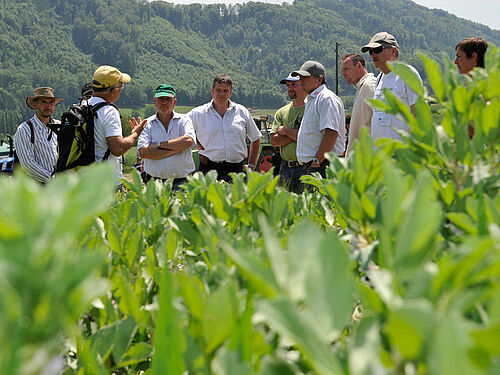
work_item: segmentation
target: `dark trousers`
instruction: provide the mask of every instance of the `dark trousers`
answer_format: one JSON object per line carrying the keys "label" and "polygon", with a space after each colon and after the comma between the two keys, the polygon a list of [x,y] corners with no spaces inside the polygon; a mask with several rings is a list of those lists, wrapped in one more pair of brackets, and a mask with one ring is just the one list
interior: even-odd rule
{"label": "dark trousers", "polygon": [[239,173],[244,172],[243,166],[243,162],[237,163],[230,163],[225,161],[223,162],[214,162],[208,159],[207,163],[202,163],[200,159],[199,167],[198,170],[205,174],[211,170],[216,170],[218,175],[217,180],[221,181],[232,182],[232,178],[229,175],[229,173]]}
{"label": "dark trousers", "polygon": [[[314,174],[312,173],[318,172],[321,176],[322,178],[326,178],[326,168],[329,164],[329,161],[325,158],[322,163],[321,163],[319,167],[313,167],[311,166],[312,162],[305,163],[304,165],[305,169],[304,174],[309,175]],[[318,190],[313,185],[303,184],[308,191],[313,191]]]}
{"label": "dark trousers", "polygon": [[305,174],[305,165],[295,165],[295,163],[287,163],[289,162],[284,160],[281,162],[279,174],[280,174],[278,185],[283,187],[294,193],[301,194],[304,189],[304,184],[300,181],[300,177]]}
{"label": "dark trousers", "polygon": [[[181,177],[183,178],[174,178],[172,184],[172,189],[175,190],[180,190],[180,188],[179,186],[184,183],[187,182],[187,178],[185,177]],[[148,183],[152,178],[155,180],[159,180],[163,182],[165,182],[169,179],[163,179],[158,177],[154,177],[144,172],[145,173],[145,177],[143,178],[144,182],[144,183]]]}

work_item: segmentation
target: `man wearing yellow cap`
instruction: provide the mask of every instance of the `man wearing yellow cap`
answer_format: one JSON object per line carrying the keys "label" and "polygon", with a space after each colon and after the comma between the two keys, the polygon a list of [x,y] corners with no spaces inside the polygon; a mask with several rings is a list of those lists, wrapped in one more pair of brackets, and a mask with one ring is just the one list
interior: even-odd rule
{"label": "man wearing yellow cap", "polygon": [[94,123],[95,151],[95,161],[102,161],[107,160],[114,168],[117,185],[121,184],[120,179],[123,179],[121,156],[133,146],[144,128],[146,124],[146,120],[135,121],[131,125],[132,129],[131,134],[125,137],[122,134],[122,128],[120,114],[114,103],[118,100],[125,83],[131,82],[131,78],[127,73],[122,73],[116,68],[109,66],[100,66],[94,73],[92,81],[93,93],[89,101],[90,105],[95,106],[103,102],[109,104],[98,109]]}
{"label": "man wearing yellow cap", "polygon": [[21,165],[28,175],[40,182],[45,183],[51,178],[57,158],[57,137],[47,125],[49,122],[53,123],[59,121],[51,119],[55,106],[61,102],[63,98],[55,97],[53,93],[53,89],[49,87],[40,87],[35,89],[34,95],[26,98],[26,102],[28,107],[35,110],[35,116],[19,125],[14,137],[14,144],[16,149],[16,153]]}
{"label": "man wearing yellow cap", "polygon": [[191,147],[196,141],[194,129],[190,117],[176,113],[174,109],[177,102],[175,88],[166,84],[161,84],[155,89],[154,103],[157,110],[156,114],[147,119],[147,124],[138,141],[138,150],[140,157],[144,159],[144,171],[152,178],[164,180],[173,178],[173,188],[177,189],[179,185],[186,181],[186,176],[194,172],[195,167],[191,152]]}

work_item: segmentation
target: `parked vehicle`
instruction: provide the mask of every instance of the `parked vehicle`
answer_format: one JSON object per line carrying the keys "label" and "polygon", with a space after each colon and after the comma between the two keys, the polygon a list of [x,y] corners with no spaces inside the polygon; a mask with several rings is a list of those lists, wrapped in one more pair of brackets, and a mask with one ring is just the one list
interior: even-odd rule
{"label": "parked vehicle", "polygon": [[274,122],[274,118],[271,114],[266,116],[254,117],[254,120],[262,135],[260,146],[260,151],[259,156],[255,170],[261,172],[268,172],[274,165],[274,175],[277,175],[279,173],[279,169],[281,162],[281,158],[280,154],[279,147],[272,147],[271,140],[270,136],[272,124]]}
{"label": "parked vehicle", "polygon": [[8,140],[6,142],[4,139],[0,140],[0,173],[7,173],[8,175],[12,175],[14,164],[15,159],[14,154],[14,149],[13,138],[7,134],[6,136]]}

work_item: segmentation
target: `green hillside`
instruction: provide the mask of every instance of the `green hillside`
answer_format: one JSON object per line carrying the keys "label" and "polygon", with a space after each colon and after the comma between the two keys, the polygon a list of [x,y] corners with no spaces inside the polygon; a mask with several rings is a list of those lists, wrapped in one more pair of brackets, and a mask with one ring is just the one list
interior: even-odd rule
{"label": "green hillside", "polygon": [[[316,59],[325,64],[330,87],[335,87],[335,42],[340,44],[340,55],[359,50],[375,32],[385,30],[393,33],[401,44],[401,59],[423,71],[415,52],[422,51],[435,58],[453,55],[455,44],[464,37],[481,36],[496,44],[500,44],[500,33],[485,26],[458,18],[442,11],[428,9],[407,0],[297,0],[292,4],[277,5],[254,2],[235,5],[175,5],[163,1],[127,0],[0,0],[0,132],[13,132],[18,123],[31,113],[23,101],[37,86],[50,85],[65,102],[58,107],[59,112],[77,99],[82,84],[90,79],[95,68],[102,64],[115,65],[134,78],[124,91],[118,105],[136,108],[149,102],[153,88],[160,82],[172,83],[179,90],[179,105],[198,105],[210,99],[210,82],[217,73],[230,73],[235,81],[234,99],[249,107],[280,107],[286,96],[277,81],[308,59]],[[346,107],[350,104],[348,97],[354,90],[339,77],[340,95],[346,97]]]}

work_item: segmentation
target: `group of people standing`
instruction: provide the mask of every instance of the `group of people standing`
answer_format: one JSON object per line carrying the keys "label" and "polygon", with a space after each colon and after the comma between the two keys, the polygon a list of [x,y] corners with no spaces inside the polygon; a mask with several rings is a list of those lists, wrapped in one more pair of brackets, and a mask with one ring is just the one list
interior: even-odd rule
{"label": "group of people standing", "polygon": [[[94,73],[91,83],[83,87],[81,96],[95,109],[95,161],[107,160],[114,168],[117,185],[123,177],[121,157],[137,142],[138,154],[144,161],[144,169],[148,177],[162,180],[173,179],[174,189],[183,183],[188,175],[196,171],[191,152],[195,146],[199,152],[199,171],[204,173],[215,169],[219,180],[231,181],[229,173],[255,169],[259,152],[261,133],[247,108],[230,100],[234,83],[229,75],[221,74],[214,78],[211,90],[213,100],[182,115],[174,111],[177,101],[175,87],[161,83],[155,90],[153,101],[157,112],[146,119],[132,118],[130,135],[123,137],[120,114],[114,103],[118,100],[125,84],[131,81],[131,77],[110,66],[100,66]],[[343,101],[326,86],[326,74],[324,66],[316,61],[307,61],[279,83],[285,85],[291,102],[277,111],[271,132],[271,144],[280,149],[282,159],[279,184],[299,194],[306,188],[299,178],[303,175],[318,172],[324,177],[328,162],[324,155],[330,151],[339,156],[349,155],[362,127],[368,128],[374,140],[384,137],[399,139],[399,131],[408,131],[407,125],[396,116],[373,109],[365,100],[372,98],[384,101],[384,89],[388,89],[413,111],[418,96],[401,78],[389,69],[388,62],[399,60],[399,44],[391,34],[383,32],[374,34],[369,43],[360,48],[362,53],[368,52],[374,64],[382,72],[376,77],[367,71],[364,58],[355,52],[342,57],[342,74],[347,83],[355,85],[357,89],[350,123],[348,144]],[[14,140],[19,161],[28,174],[43,184],[52,177],[57,157],[57,136],[47,127],[47,123],[58,121],[51,118],[55,107],[62,99],[54,96],[51,87],[36,88],[34,96],[26,98],[27,105],[36,111],[33,117],[19,125]],[[469,38],[456,45],[456,63],[461,73],[467,74],[476,66],[484,66],[484,56],[487,46],[486,40],[479,38]],[[411,70],[420,78],[418,72],[410,66]],[[247,138],[251,145],[247,149]]]}
{"label": "group of people standing", "polygon": [[[357,86],[352,113],[349,123],[344,123],[342,101],[324,86],[326,82],[322,65],[317,62],[308,62],[298,71],[293,72],[279,83],[285,85],[291,102],[277,111],[272,129],[271,139],[273,146],[279,146],[282,158],[280,169],[280,185],[285,186],[290,190],[299,193],[305,189],[299,177],[317,171],[324,177],[326,164],[323,153],[332,151],[339,156],[349,155],[352,151],[355,140],[359,138],[361,128],[366,127],[374,142],[380,138],[400,139],[400,132],[408,132],[408,126],[397,116],[380,111],[370,105],[366,99],[375,99],[385,102],[384,90],[388,89],[413,112],[418,96],[399,76],[390,70],[388,62],[399,60],[400,47],[395,37],[387,32],[381,32],[374,35],[369,42],[361,48],[361,53],[369,53],[374,65],[381,73],[377,76],[367,71],[365,59],[359,53],[350,53],[342,56],[341,71],[347,83]],[[488,43],[482,38],[469,38],[461,41],[455,48],[456,56],[455,62],[461,74],[469,74],[474,67],[484,67],[484,58]],[[327,93],[326,99],[321,100],[318,94],[323,91]],[[313,143],[307,134],[316,134],[317,139]],[[422,81],[419,74],[414,67],[408,65],[418,78]],[[344,128],[347,124],[348,130],[348,142],[344,143],[346,135]],[[318,78],[313,85],[309,75]],[[329,137],[332,131],[334,139],[333,146]],[[313,126],[311,120],[314,116],[317,125]],[[309,147],[314,153],[303,151]]]}

